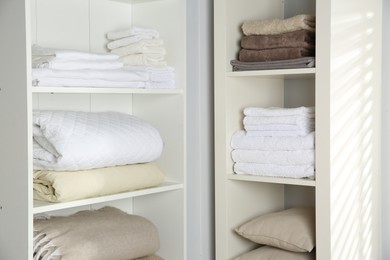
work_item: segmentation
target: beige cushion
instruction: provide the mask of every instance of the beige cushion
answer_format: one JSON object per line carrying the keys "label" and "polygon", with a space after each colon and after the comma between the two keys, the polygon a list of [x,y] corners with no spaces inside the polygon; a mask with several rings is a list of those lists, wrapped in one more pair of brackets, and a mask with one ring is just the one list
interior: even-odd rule
{"label": "beige cushion", "polygon": [[314,260],[315,258],[315,250],[310,253],[306,252],[307,253],[297,252],[292,252],[276,248],[267,246],[264,246],[257,249],[253,250],[238,257],[234,258],[234,260],[279,260],[283,259],[288,260]]}
{"label": "beige cushion", "polygon": [[254,242],[279,248],[295,252],[311,252],[315,245],[315,212],[314,208],[292,208],[290,209],[268,214],[261,215],[236,228],[236,232],[242,236]]}

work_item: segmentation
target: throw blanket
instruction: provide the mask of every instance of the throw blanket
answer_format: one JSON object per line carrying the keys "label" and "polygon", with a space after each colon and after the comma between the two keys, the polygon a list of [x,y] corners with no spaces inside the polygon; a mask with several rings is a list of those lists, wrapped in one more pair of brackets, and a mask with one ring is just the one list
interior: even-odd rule
{"label": "throw blanket", "polygon": [[39,200],[53,202],[62,202],[88,198],[130,191],[156,186],[162,183],[165,178],[164,174],[152,163],[147,163],[143,164],[135,164],[122,166],[110,167],[80,171],[34,171],[33,187],[34,199]]}
{"label": "throw blanket", "polygon": [[307,177],[314,178],[314,165],[281,165],[269,164],[247,163],[234,163],[234,172],[237,174],[247,174],[260,176],[275,177],[301,178],[309,178]]}
{"label": "throw blanket", "polygon": [[282,60],[271,61],[257,62],[242,62],[237,60],[233,60],[230,62],[232,66],[232,70],[235,71],[264,70],[283,69],[311,68],[315,66],[315,57],[302,57],[302,58]]}
{"label": "throw blanket", "polygon": [[34,260],[52,259],[71,260],[97,260],[120,259],[135,259],[152,255],[159,249],[160,244],[158,231],[154,224],[144,217],[134,215],[130,215],[118,209],[111,207],[105,207],[98,210],[88,211],[81,211],[69,216],[60,216],[34,220]]}
{"label": "throw blanket", "polygon": [[69,111],[34,111],[33,116],[33,134],[34,140],[42,149],[34,149],[34,170],[79,170],[148,162],[155,160],[162,154],[163,143],[158,131],[148,123],[134,116],[116,112],[102,112],[98,113]]}
{"label": "throw blanket", "polygon": [[310,31],[315,31],[315,16],[307,15],[298,15],[293,17],[285,19],[271,19],[263,20],[247,21],[243,23],[242,28],[244,35],[270,35],[284,33],[304,29]]}
{"label": "throw blanket", "polygon": [[243,62],[256,62],[269,61],[280,60],[295,59],[305,57],[314,56],[315,52],[313,49],[298,47],[296,48],[281,48],[261,50],[253,50],[241,49],[239,53],[239,60]]}
{"label": "throw blanket", "polygon": [[303,48],[315,49],[315,33],[307,30],[299,30],[297,31],[290,32],[274,35],[256,35],[246,36],[242,37],[241,42],[241,47],[245,49],[259,50],[263,49],[284,48],[305,47]]}

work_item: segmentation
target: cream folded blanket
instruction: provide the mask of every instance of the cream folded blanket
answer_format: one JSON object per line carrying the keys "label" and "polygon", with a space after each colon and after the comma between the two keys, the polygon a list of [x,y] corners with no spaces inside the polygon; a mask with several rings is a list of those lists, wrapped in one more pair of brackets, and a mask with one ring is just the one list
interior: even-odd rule
{"label": "cream folded blanket", "polygon": [[270,151],[252,150],[240,149],[236,149],[232,151],[232,158],[234,162],[251,163],[269,164],[286,165],[314,165],[315,159],[315,154],[314,149],[308,150],[284,151]]}
{"label": "cream folded blanket", "polygon": [[314,165],[282,165],[268,164],[246,163],[234,163],[234,172],[237,174],[247,174],[260,176],[275,177],[300,178],[310,178],[314,177]]}
{"label": "cream folded blanket", "polygon": [[52,259],[71,260],[97,260],[120,259],[135,259],[152,255],[159,249],[160,243],[158,231],[155,225],[147,219],[141,216],[131,215],[112,207],[105,207],[98,210],[87,210],[81,211],[69,216],[58,216],[47,219],[35,219],[33,228],[34,234],[34,260]]}
{"label": "cream folded blanket", "polygon": [[264,136],[248,136],[246,132],[241,129],[233,134],[231,141],[231,147],[234,149],[247,149],[252,150],[275,151],[279,150],[284,151],[288,151],[303,150],[314,149],[315,145],[315,133],[313,132],[305,136],[282,136],[278,137]]}
{"label": "cream folded blanket", "polygon": [[158,167],[151,163],[145,163],[95,169],[80,171],[48,171],[42,170],[33,172],[33,189],[34,199],[39,200],[53,202],[62,202],[82,199],[131,191],[160,185],[164,181],[165,177]]}
{"label": "cream folded blanket", "polygon": [[244,35],[273,35],[278,34],[295,31],[303,29],[310,31],[315,31],[315,16],[309,15],[305,15],[297,15],[289,18],[283,19],[271,19],[261,20],[247,21],[243,23],[242,28]]}
{"label": "cream folded blanket", "polygon": [[123,56],[134,54],[150,53],[155,54],[165,55],[166,54],[166,50],[163,46],[163,40],[159,39],[145,39],[147,40],[142,40],[136,43],[125,46],[111,50],[111,54],[112,53],[116,54],[122,57]]}

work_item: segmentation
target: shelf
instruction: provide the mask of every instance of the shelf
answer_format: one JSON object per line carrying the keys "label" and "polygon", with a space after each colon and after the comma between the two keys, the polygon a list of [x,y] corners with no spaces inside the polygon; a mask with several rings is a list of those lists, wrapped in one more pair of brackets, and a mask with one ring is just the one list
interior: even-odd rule
{"label": "shelf", "polygon": [[112,201],[129,198],[159,193],[169,191],[181,189],[183,188],[183,184],[174,182],[166,182],[161,185],[156,187],[128,192],[104,196],[97,197],[86,199],[74,201],[59,203],[54,203],[39,201],[34,200],[34,207],[33,212],[34,214],[41,213],[69,208],[88,205],[104,202]]}
{"label": "shelf", "polygon": [[290,79],[315,78],[315,75],[316,69],[314,68],[304,68],[300,69],[285,69],[267,70],[245,71],[226,72],[226,76],[231,77],[262,77],[267,78]]}
{"label": "shelf", "polygon": [[305,179],[282,178],[272,177],[255,176],[251,175],[245,175],[229,174],[227,179],[234,180],[256,182],[272,183],[279,184],[293,185],[304,186],[310,186],[315,187],[316,183],[315,184],[315,180]]}
{"label": "shelf", "polygon": [[176,89],[148,89],[126,88],[96,88],[74,87],[32,87],[32,93],[52,93],[50,94],[59,93],[79,93],[84,94],[82,93],[89,94],[182,94],[184,90],[175,88]]}

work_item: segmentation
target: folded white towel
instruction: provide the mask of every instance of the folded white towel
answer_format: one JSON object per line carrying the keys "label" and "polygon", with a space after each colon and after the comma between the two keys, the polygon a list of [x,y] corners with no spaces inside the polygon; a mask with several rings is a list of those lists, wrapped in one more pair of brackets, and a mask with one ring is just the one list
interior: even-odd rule
{"label": "folded white towel", "polygon": [[167,66],[156,67],[154,66],[125,66],[124,69],[132,71],[143,71],[149,73],[150,81],[159,82],[157,81],[162,81],[167,82],[176,80],[175,79],[175,75],[174,71],[175,71],[173,67]]}
{"label": "folded white towel", "polygon": [[277,131],[273,130],[267,131],[259,131],[251,130],[246,132],[246,135],[250,137],[302,137],[306,136],[312,132],[314,130],[312,129],[306,129],[302,130],[298,130],[282,131]]}
{"label": "folded white towel", "polygon": [[131,36],[123,38],[116,40],[111,41],[107,44],[107,48],[111,50],[125,46],[136,43],[143,39],[153,39],[153,36],[151,35],[135,35]]}
{"label": "folded white towel", "polygon": [[171,80],[167,81],[150,81],[145,84],[145,88],[154,89],[171,89],[177,87],[175,86],[175,82],[174,80]]}
{"label": "folded white towel", "polygon": [[313,149],[308,150],[286,151],[268,151],[254,150],[236,149],[232,151],[232,158],[234,162],[247,163],[273,164],[282,165],[314,165],[315,161],[315,153]]}
{"label": "folded white towel", "polygon": [[88,69],[103,70],[118,69],[124,66],[122,62],[118,61],[102,61],[80,60],[70,60],[51,57],[50,58],[44,57],[34,58],[33,56],[32,63],[32,68],[44,68],[62,70],[75,70]]}
{"label": "folded white towel", "polygon": [[[115,54],[105,53],[95,53],[75,50],[59,49],[44,47],[37,45],[32,45],[32,56],[38,56],[49,58],[54,57],[64,60],[78,60],[101,61],[114,61],[119,59],[119,56]],[[32,58],[38,58],[34,57]]]}
{"label": "folded white towel", "polygon": [[244,109],[244,115],[249,116],[299,116],[314,117],[314,111],[315,113],[314,107],[306,107],[288,108],[272,107],[268,108],[252,107],[248,107]]}
{"label": "folded white towel", "polygon": [[243,121],[244,125],[264,125],[281,124],[294,125],[298,125],[302,126],[303,125],[314,124],[314,114],[307,114],[312,116],[313,117],[309,117],[301,115],[279,116],[245,116]]}
{"label": "folded white towel", "polygon": [[90,70],[86,69],[82,70],[63,70],[41,69],[32,69],[32,79],[51,78],[58,78],[81,79],[90,79],[94,80],[98,79],[110,81],[119,81],[123,82],[134,81],[149,81],[150,77],[148,72],[144,71],[132,71],[123,69],[109,70]]}
{"label": "folded white towel", "polygon": [[167,64],[165,60],[165,55],[148,53],[150,54],[135,54],[124,56],[120,58],[120,61],[127,65],[134,66],[140,65],[143,66],[167,66]]}
{"label": "folded white towel", "polygon": [[146,53],[154,53],[164,55],[166,54],[166,50],[163,46],[163,41],[160,39],[145,39],[147,40],[142,40],[136,43],[125,46],[111,50],[111,52],[120,56],[124,56],[133,54]]}
{"label": "folded white towel", "polygon": [[153,38],[159,38],[159,34],[158,31],[154,30],[155,29],[142,28],[134,26],[128,29],[121,30],[110,32],[107,33],[107,38],[111,40],[115,40],[131,36],[138,35],[145,35],[150,36]]}
{"label": "folded white towel", "polygon": [[276,177],[299,178],[314,178],[314,165],[302,165],[286,166],[271,164],[242,163],[234,163],[234,172],[237,174],[247,174],[261,176]]}
{"label": "folded white towel", "polygon": [[280,124],[268,124],[262,125],[264,124],[254,125],[246,125],[245,123],[244,127],[246,131],[299,131],[304,130],[308,132],[310,132],[314,131],[314,123],[310,124],[300,126],[296,125]]}
{"label": "folded white towel", "polygon": [[33,80],[33,86],[52,87],[80,87],[111,88],[145,88],[145,82],[143,81],[114,81],[98,79],[74,79],[70,78],[48,77],[44,77],[37,79]]}
{"label": "folded white towel", "polygon": [[314,149],[315,145],[315,133],[313,132],[305,136],[283,136],[279,137],[261,136],[251,136],[247,135],[245,131],[239,130],[233,134],[231,141],[231,147],[234,149],[248,149],[253,150],[276,151],[274,150],[288,151],[303,150]]}

